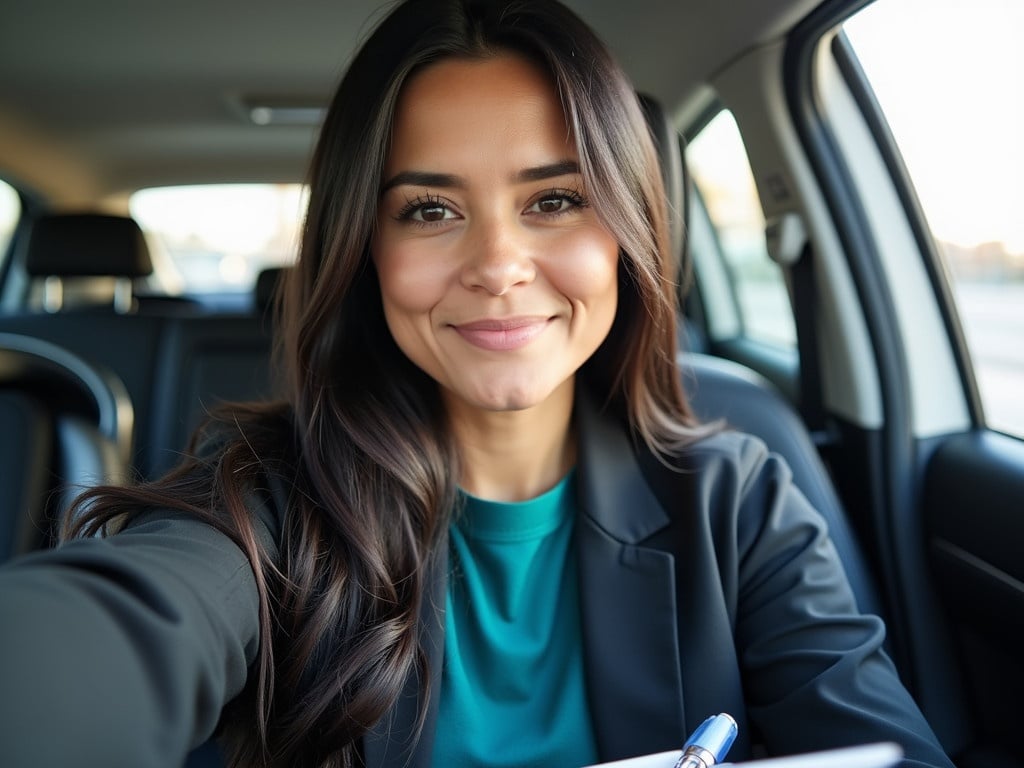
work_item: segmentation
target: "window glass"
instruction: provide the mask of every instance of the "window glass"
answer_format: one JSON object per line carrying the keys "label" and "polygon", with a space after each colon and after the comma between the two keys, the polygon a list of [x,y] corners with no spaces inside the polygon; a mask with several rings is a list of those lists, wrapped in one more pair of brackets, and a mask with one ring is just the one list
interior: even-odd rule
{"label": "window glass", "polygon": [[306,200],[306,188],[301,185],[237,184],[154,188],[137,191],[130,199],[130,212],[147,234],[153,254],[156,287],[171,293],[230,293],[251,291],[261,269],[293,263],[297,249]]}
{"label": "window glass", "polygon": [[[1024,141],[1020,138],[1024,117],[1024,50],[1018,42],[1024,30],[1024,4],[1016,0],[974,0],[960,3],[929,0],[879,0],[846,22],[844,28],[876,96],[898,146],[950,277],[988,423],[993,428],[1024,437],[1024,256]],[[906,45],[913,39],[912,56]]]}
{"label": "window glass", "polygon": [[21,206],[18,194],[10,185],[0,180],[0,262],[6,252],[21,213]]}
{"label": "window glass", "polygon": [[[796,339],[791,307],[781,271],[768,255],[765,239],[765,221],[743,141],[732,113],[723,109],[689,142],[686,152],[687,163],[717,237],[719,252],[725,261],[726,271],[732,281],[744,335],[759,341],[794,346]],[[717,310],[713,305],[705,308],[710,315]]]}

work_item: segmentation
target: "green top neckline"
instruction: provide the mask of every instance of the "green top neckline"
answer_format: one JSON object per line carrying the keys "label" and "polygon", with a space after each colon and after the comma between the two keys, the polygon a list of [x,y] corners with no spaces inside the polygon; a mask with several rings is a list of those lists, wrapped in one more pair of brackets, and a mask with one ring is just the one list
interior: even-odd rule
{"label": "green top neckline", "polygon": [[500,541],[521,541],[545,536],[559,527],[572,512],[572,504],[565,499],[571,492],[574,470],[570,470],[553,488],[531,499],[514,502],[493,501],[476,497],[461,489],[462,509],[455,522],[465,536],[479,540]]}

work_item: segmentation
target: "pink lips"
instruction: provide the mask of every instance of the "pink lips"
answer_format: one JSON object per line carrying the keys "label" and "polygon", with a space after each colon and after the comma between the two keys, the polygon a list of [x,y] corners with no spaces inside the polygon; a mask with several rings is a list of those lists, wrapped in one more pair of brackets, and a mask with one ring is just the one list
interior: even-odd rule
{"label": "pink lips", "polygon": [[461,337],[472,345],[491,351],[509,351],[523,347],[540,335],[548,326],[549,318],[535,316],[498,319],[486,319],[452,326]]}

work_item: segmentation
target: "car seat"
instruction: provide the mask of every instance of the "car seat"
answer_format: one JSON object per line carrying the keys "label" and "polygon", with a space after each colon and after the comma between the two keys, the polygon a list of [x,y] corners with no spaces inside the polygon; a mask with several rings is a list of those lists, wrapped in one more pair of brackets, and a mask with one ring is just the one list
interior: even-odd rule
{"label": "car seat", "polygon": [[133,408],[122,383],[112,374],[94,367],[65,349],[36,338],[0,333],[0,429],[5,437],[0,445],[0,560],[52,544],[70,502],[81,489],[100,482],[122,482],[131,448]]}
{"label": "car seat", "polygon": [[134,452],[131,468],[149,477],[151,445],[149,437],[156,406],[152,398],[156,382],[157,362],[169,318],[185,315],[177,305],[140,306],[134,294],[133,281],[151,273],[152,265],[149,249],[137,223],[129,217],[100,214],[48,213],[33,220],[23,251],[24,268],[34,282],[29,299],[39,292],[40,280],[49,294],[40,307],[32,299],[24,310],[0,316],[0,331],[42,339],[79,355],[89,364],[103,367],[112,372],[126,387],[135,410]]}

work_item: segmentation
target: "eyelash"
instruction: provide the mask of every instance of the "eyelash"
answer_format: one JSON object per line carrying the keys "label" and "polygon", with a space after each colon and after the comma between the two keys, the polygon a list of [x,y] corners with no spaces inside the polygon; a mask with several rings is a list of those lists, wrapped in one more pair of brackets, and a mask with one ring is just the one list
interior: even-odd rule
{"label": "eyelash", "polygon": [[[450,219],[444,219],[437,221],[419,221],[412,217],[418,211],[431,208],[443,208],[451,211],[451,206],[447,203],[441,197],[429,194],[425,194],[412,199],[407,199],[406,203],[394,218],[400,221],[404,221],[418,226],[426,227],[439,225]],[[533,214],[548,219],[554,219],[579,209],[589,207],[589,202],[578,189],[553,189],[545,192],[533,200],[528,208],[546,200],[559,199],[565,200],[570,203],[569,207],[556,212],[546,213],[540,212]]]}
{"label": "eyelash", "polygon": [[581,208],[585,208],[589,206],[589,202],[578,189],[552,189],[538,197],[531,203],[531,207],[536,204],[545,200],[558,199],[563,199],[569,202],[571,206],[564,210],[552,213],[539,213],[538,215],[549,217],[556,217]]}
{"label": "eyelash", "polygon": [[412,219],[412,215],[419,210],[429,208],[450,208],[441,198],[430,194],[426,194],[412,199],[407,199],[406,203],[398,213],[395,218],[401,221],[408,221],[415,224],[424,225],[435,224],[440,222],[425,222]]}

